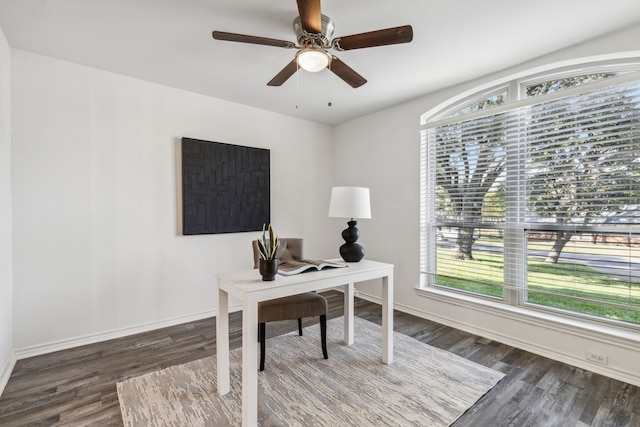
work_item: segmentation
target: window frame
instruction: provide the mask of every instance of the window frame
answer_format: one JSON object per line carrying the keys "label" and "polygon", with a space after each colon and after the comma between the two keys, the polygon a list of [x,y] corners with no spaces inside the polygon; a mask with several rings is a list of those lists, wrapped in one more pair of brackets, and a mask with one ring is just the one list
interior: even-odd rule
{"label": "window frame", "polygon": [[[420,213],[420,242],[421,246],[420,267],[420,289],[436,289],[447,294],[463,296],[522,309],[545,313],[552,313],[568,319],[578,319],[610,326],[614,325],[638,332],[640,325],[597,316],[529,303],[527,299],[526,285],[527,265],[526,241],[527,225],[519,221],[514,221],[522,226],[505,225],[503,248],[510,244],[519,245],[524,251],[504,251],[504,262],[505,276],[513,280],[514,284],[505,284],[502,300],[486,295],[461,290],[436,284],[434,280],[436,275],[430,276],[427,272],[436,270],[428,266],[435,263],[436,238],[434,233],[428,230],[425,222],[425,209],[434,209],[426,206],[425,188],[436,183],[430,182],[427,170],[436,166],[434,156],[428,157],[429,165],[422,156],[428,156],[428,145],[425,141],[427,131],[440,125],[473,118],[496,114],[501,110],[511,110],[522,104],[550,100],[584,92],[585,88],[591,91],[599,86],[603,87],[610,86],[612,80],[618,81],[637,80],[640,72],[640,58],[631,60],[598,62],[578,66],[566,67],[529,75],[477,91],[440,108],[432,110],[422,116],[420,130],[421,134]],[[526,87],[542,82],[588,74],[619,72],[629,71],[628,75],[618,76],[578,86],[541,96],[526,98]],[[505,101],[502,105],[464,115],[451,116],[451,114],[489,97],[503,93],[507,89],[507,95]],[[515,215],[520,218],[525,214],[520,200],[514,207],[507,204],[507,215]]]}

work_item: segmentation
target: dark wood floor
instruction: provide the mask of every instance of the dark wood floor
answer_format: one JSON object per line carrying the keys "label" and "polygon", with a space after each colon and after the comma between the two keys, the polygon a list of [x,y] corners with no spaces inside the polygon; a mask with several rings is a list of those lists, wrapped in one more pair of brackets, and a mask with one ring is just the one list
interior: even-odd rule
{"label": "dark wood floor", "polygon": [[[93,426],[122,425],[115,384],[121,380],[215,354],[215,319],[211,318],[141,334],[18,361],[0,401],[0,426],[89,425]],[[523,351],[404,313],[394,312],[394,329],[421,341],[506,373],[506,377],[456,422],[453,426],[640,426],[640,388]],[[355,304],[357,316],[381,324],[381,306],[358,299]],[[241,316],[234,312],[230,322],[230,347],[235,348],[241,346]],[[332,291],[324,294],[330,301],[330,319],[342,315],[342,294]],[[268,336],[289,332],[296,328],[295,320],[267,326]]]}

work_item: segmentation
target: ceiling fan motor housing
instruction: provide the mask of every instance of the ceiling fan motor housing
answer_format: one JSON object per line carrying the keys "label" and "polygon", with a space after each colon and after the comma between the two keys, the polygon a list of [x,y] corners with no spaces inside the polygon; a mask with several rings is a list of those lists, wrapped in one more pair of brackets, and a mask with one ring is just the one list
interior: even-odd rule
{"label": "ceiling fan motor housing", "polygon": [[293,22],[293,28],[295,32],[298,43],[301,46],[312,44],[326,48],[330,48],[330,41],[333,35],[335,26],[333,20],[322,13],[321,18],[321,25],[322,33],[318,34],[308,34],[302,27],[301,20],[298,16]]}

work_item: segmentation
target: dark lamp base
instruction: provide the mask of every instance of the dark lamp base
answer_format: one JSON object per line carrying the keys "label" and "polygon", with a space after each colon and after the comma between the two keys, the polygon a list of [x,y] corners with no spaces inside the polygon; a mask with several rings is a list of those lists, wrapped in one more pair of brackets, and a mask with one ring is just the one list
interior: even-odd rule
{"label": "dark lamp base", "polygon": [[342,236],[346,243],[341,246],[339,250],[342,257],[346,262],[358,262],[365,256],[365,251],[363,247],[355,242],[359,239],[359,231],[357,227],[357,221],[353,220],[348,222],[348,228],[342,231]]}
{"label": "dark lamp base", "polygon": [[340,254],[344,260],[344,261],[349,262],[358,262],[364,257],[365,253],[364,248],[360,245],[356,243],[346,243],[341,246],[339,250]]}

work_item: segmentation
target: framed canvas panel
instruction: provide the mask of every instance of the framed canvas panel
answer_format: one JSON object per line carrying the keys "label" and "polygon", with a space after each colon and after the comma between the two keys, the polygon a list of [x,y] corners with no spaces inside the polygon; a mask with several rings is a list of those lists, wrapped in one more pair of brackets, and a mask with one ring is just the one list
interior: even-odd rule
{"label": "framed canvas panel", "polygon": [[270,150],[194,139],[184,137],[181,149],[182,157],[183,235],[245,232],[262,230],[263,224],[270,224]]}

